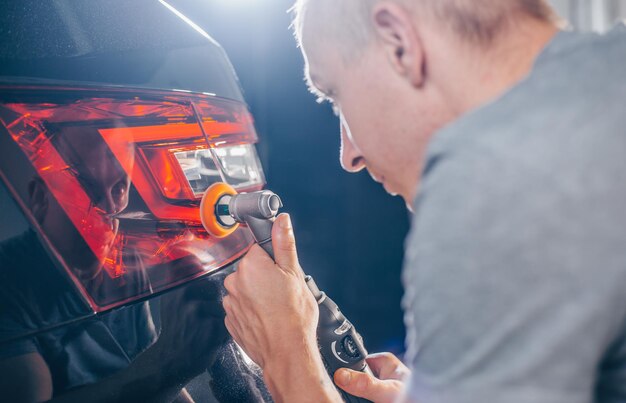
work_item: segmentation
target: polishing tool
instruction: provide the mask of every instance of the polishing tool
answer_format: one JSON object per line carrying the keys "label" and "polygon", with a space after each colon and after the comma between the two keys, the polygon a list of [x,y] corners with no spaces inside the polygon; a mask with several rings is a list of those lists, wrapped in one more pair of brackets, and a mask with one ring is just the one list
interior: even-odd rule
{"label": "polishing tool", "polygon": [[274,193],[268,190],[239,194],[228,184],[220,182],[210,186],[205,193],[200,204],[201,220],[207,232],[215,237],[220,238],[226,237],[236,230],[239,224],[245,224],[251,231],[257,243],[274,259],[274,254],[271,239],[271,230],[279,209],[283,206],[280,198]]}

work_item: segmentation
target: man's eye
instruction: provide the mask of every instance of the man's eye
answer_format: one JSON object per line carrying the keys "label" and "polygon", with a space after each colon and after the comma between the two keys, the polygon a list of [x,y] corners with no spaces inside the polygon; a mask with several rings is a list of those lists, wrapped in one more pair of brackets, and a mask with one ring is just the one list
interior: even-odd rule
{"label": "man's eye", "polygon": [[117,198],[120,198],[124,196],[127,191],[127,185],[124,181],[120,181],[113,187],[112,191],[112,195]]}

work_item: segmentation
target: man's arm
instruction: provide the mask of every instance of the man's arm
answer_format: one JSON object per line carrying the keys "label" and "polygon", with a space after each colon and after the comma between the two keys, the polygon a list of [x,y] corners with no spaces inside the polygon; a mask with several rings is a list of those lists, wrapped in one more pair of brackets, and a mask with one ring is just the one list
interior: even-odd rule
{"label": "man's arm", "polygon": [[19,402],[38,402],[50,400],[52,396],[52,378],[48,367],[43,358],[39,353],[33,352],[14,357],[8,358],[0,361],[0,373],[3,375],[0,378],[0,395],[8,401]]}
{"label": "man's arm", "polygon": [[[180,402],[193,401],[189,399],[185,400],[186,394],[180,394],[184,382],[167,386],[163,384],[163,379],[155,372],[154,368],[158,368],[160,364],[147,355],[140,358],[132,365],[110,377],[96,383],[84,386],[68,392],[52,401],[57,402],[73,402],[77,401],[106,402],[122,400],[147,400],[158,402],[170,402],[181,395]],[[42,402],[52,399],[53,393],[53,386],[51,374],[48,366],[42,356],[35,352],[13,357],[0,361],[0,371],[3,375],[0,379],[0,395],[12,402]]]}
{"label": "man's arm", "polygon": [[275,262],[257,245],[253,246],[247,255],[240,263],[237,271],[226,278],[224,284],[229,294],[223,302],[226,313],[225,324],[233,338],[262,369],[266,383],[275,401],[320,402],[341,402],[341,398],[325,370],[317,344],[316,331],[319,313],[316,301],[306,285],[303,272],[298,262],[295,241],[289,217],[283,213],[276,221],[272,232],[275,255]]}
{"label": "man's arm", "polygon": [[273,360],[266,364],[264,370],[264,379],[272,396],[277,403],[284,402],[342,402],[341,398],[327,373],[316,348],[312,351],[307,347],[303,346],[294,356]]}

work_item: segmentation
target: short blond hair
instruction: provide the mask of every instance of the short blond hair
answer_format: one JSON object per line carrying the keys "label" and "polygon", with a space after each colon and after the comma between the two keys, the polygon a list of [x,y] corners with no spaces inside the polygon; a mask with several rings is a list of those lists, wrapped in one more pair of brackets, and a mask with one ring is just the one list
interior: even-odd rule
{"label": "short blond hair", "polygon": [[[413,12],[422,14],[434,18],[462,40],[476,44],[484,45],[490,43],[496,35],[517,17],[523,15],[540,20],[549,21],[557,21],[554,12],[545,0],[393,0]],[[301,44],[304,21],[311,23],[319,30],[323,30],[326,36],[354,47],[368,42],[373,32],[370,19],[372,7],[380,0],[297,0],[292,9],[294,13],[293,29],[297,40]]]}

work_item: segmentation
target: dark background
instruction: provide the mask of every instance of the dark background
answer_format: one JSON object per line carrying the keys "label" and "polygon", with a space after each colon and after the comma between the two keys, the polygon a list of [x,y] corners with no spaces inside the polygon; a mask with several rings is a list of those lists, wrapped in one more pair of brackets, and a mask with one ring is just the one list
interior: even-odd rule
{"label": "dark background", "polygon": [[404,331],[400,303],[402,292],[400,276],[403,251],[403,241],[408,229],[409,217],[403,200],[386,194],[381,186],[372,181],[367,173],[349,174],[343,171],[339,163],[339,123],[328,105],[317,105],[314,96],[308,93],[303,78],[303,60],[289,27],[292,16],[286,11],[293,5],[291,0],[197,0],[191,1],[171,1],[176,7],[215,38],[226,50],[240,79],[246,99],[255,118],[260,140],[259,149],[269,188],[281,196],[287,212],[292,216],[302,266],[335,301],[363,335],[366,345],[371,352],[385,350],[400,353],[404,350]]}

